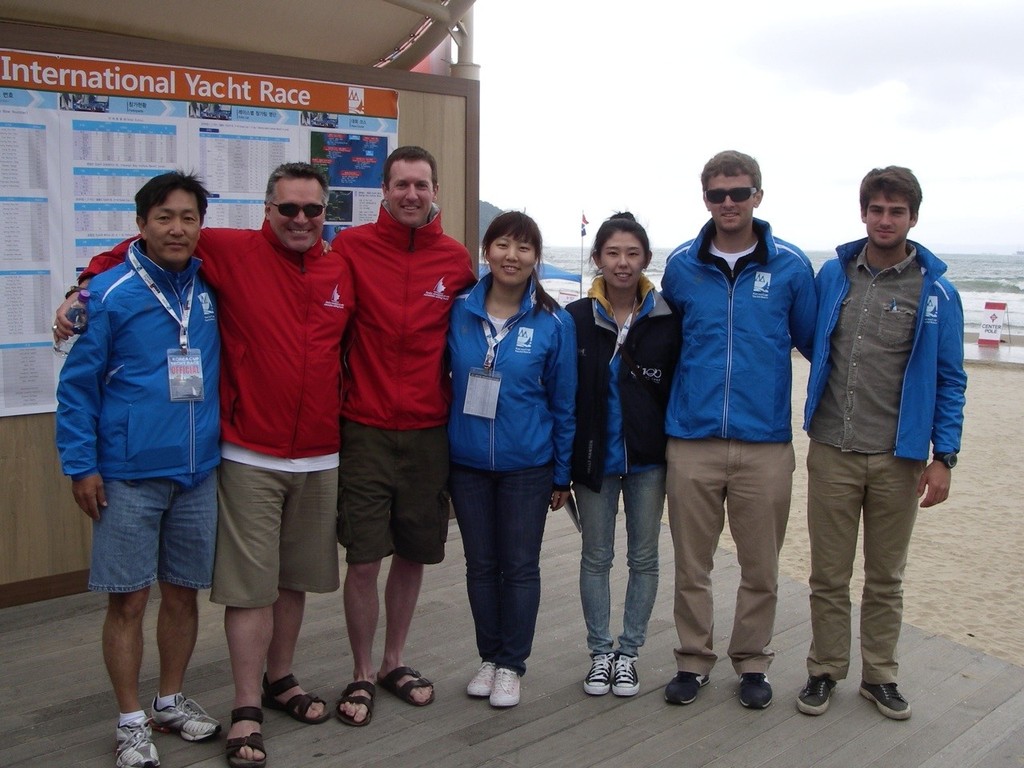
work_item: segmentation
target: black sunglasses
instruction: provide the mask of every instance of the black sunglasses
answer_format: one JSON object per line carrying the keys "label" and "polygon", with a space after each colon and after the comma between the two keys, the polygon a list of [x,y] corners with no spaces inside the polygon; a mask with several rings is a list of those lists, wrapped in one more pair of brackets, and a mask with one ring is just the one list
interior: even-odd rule
{"label": "black sunglasses", "polygon": [[747,200],[758,191],[756,187],[738,187],[729,189],[714,189],[705,191],[705,196],[708,202],[719,204],[725,202],[727,195],[734,203],[742,202]]}
{"label": "black sunglasses", "polygon": [[300,205],[296,203],[289,202],[280,204],[274,203],[269,204],[277,208],[280,214],[288,218],[294,218],[299,214],[300,210],[310,219],[318,217],[325,210],[325,205],[309,203],[311,204]]}

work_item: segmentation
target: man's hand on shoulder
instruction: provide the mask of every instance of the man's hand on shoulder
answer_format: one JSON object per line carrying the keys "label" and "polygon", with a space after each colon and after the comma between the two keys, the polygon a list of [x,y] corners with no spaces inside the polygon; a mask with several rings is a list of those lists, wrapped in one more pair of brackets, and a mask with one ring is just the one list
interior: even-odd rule
{"label": "man's hand on shoulder", "polygon": [[76,481],[72,481],[72,490],[75,501],[87,516],[94,520],[100,520],[100,509],[107,506],[103,479],[98,473]]}
{"label": "man's hand on shoulder", "polygon": [[932,460],[925,469],[918,484],[917,492],[921,499],[920,507],[924,508],[933,506],[942,503],[948,498],[951,482],[951,469],[941,462]]}

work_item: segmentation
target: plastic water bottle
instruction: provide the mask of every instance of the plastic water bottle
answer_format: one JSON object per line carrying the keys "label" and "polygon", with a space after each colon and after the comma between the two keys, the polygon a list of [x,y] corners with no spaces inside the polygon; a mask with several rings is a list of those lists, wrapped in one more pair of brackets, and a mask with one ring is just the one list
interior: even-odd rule
{"label": "plastic water bottle", "polygon": [[83,289],[77,293],[75,300],[69,308],[66,315],[72,326],[72,337],[62,342],[54,344],[54,351],[65,358],[69,353],[78,336],[86,330],[88,325],[88,303],[91,295],[89,290]]}

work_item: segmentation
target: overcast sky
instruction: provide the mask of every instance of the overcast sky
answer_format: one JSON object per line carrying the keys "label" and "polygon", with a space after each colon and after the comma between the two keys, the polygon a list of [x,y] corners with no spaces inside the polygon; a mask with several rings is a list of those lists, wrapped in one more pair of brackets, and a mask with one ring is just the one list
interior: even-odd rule
{"label": "overcast sky", "polygon": [[732,0],[726,3],[669,3],[664,0],[570,3],[553,0],[478,0],[474,7],[475,60],[481,67],[481,197],[502,208],[524,209],[538,220],[548,244],[578,246],[581,210],[590,221],[588,243],[598,223],[614,211],[629,208],[647,227],[654,246],[671,247],[695,235],[707,218],[698,178],[705,161],[723,148],[752,154],[761,164],[765,197],[756,215],[769,220],[778,235],[808,250],[823,250],[863,235],[857,194],[860,180],[870,168],[892,164],[910,166],[922,183],[924,199],[913,238],[940,252],[1011,253],[1024,247],[1024,8],[1020,0],[958,0],[815,0]]}

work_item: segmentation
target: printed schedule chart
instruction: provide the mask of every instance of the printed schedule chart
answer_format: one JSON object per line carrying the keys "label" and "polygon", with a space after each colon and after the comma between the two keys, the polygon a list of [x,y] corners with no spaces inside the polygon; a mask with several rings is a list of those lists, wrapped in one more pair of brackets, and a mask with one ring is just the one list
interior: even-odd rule
{"label": "printed schedule chart", "polygon": [[62,358],[52,353],[52,313],[91,257],[138,233],[133,194],[152,176],[175,169],[198,173],[211,193],[205,227],[257,228],[263,223],[266,177],[280,163],[304,160],[322,167],[332,189],[325,235],[375,218],[384,158],[398,142],[398,93],[392,90],[281,77],[0,49],[0,404],[0,416],[52,411]]}

